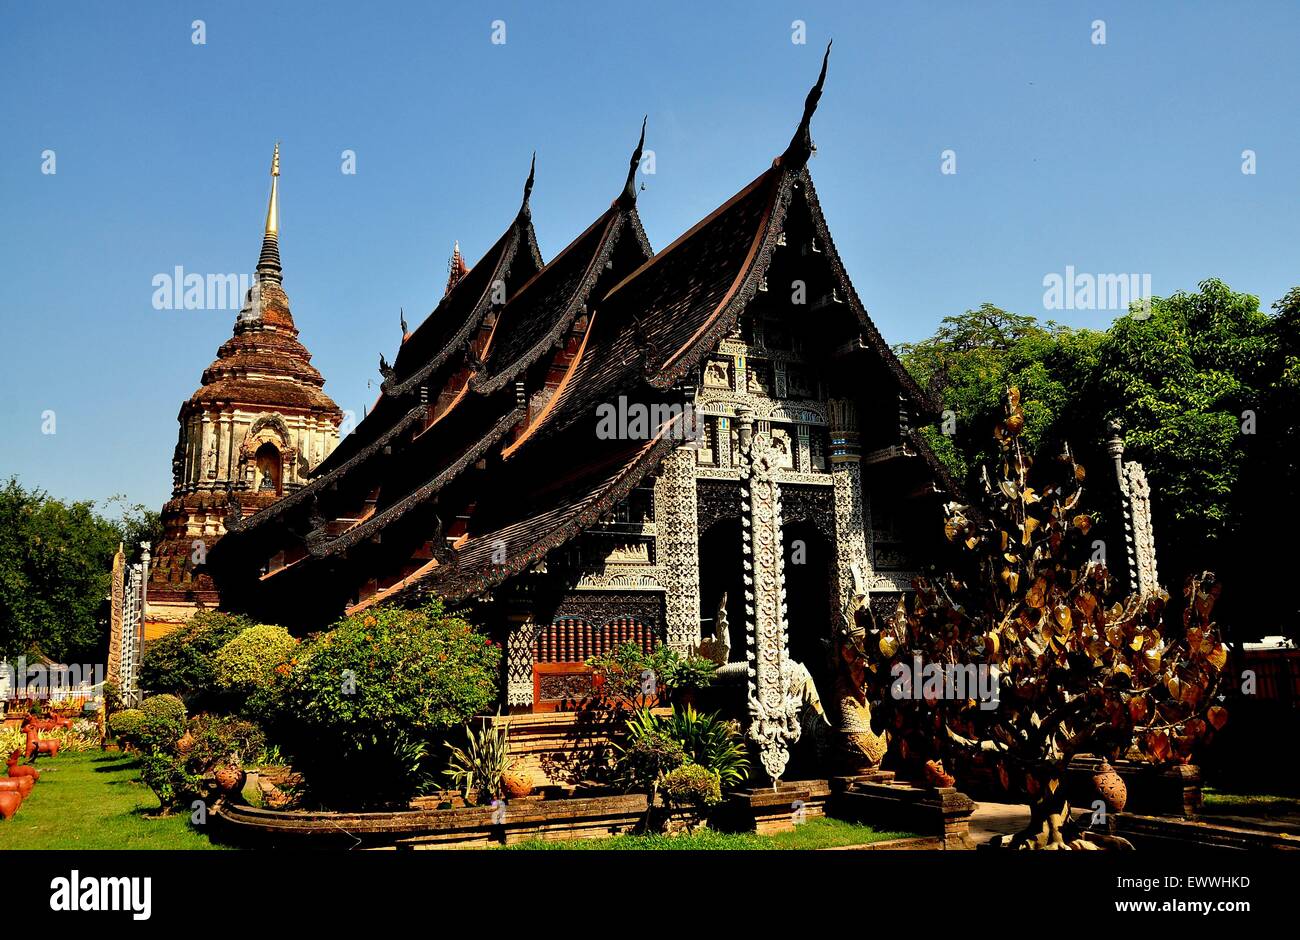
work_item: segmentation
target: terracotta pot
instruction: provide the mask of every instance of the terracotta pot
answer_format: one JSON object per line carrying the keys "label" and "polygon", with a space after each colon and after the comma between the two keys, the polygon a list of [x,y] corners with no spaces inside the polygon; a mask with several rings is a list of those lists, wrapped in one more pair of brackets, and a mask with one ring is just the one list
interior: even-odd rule
{"label": "terracotta pot", "polygon": [[6,791],[0,791],[0,818],[7,820],[12,818],[16,813],[22,802],[22,795],[16,791]]}
{"label": "terracotta pot", "polygon": [[225,793],[229,794],[239,792],[242,788],[247,774],[239,767],[226,765],[217,768],[214,772],[214,776],[220,789]]}
{"label": "terracotta pot", "polygon": [[507,796],[511,798],[519,798],[531,795],[534,789],[531,777],[526,773],[518,771],[506,771],[502,776],[501,780],[503,788]]}
{"label": "terracotta pot", "polygon": [[192,734],[187,731],[177,740],[177,750],[179,754],[184,755],[188,754],[192,749],[194,745],[194,738]]}
{"label": "terracotta pot", "polygon": [[1127,800],[1127,791],[1126,786],[1122,778],[1108,762],[1104,761],[1092,778],[1099,794],[1110,812],[1115,813],[1122,812]]}

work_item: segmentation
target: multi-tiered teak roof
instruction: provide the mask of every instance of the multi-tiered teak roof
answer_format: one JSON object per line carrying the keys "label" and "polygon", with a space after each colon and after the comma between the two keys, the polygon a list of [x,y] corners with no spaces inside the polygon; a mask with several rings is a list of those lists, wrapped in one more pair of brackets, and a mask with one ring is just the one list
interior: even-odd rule
{"label": "multi-tiered teak roof", "polygon": [[236,319],[233,334],[219,349],[216,358],[203,373],[200,388],[182,405],[178,418],[181,428],[173,460],[173,497],[161,510],[166,536],[155,549],[149,587],[151,611],[170,620],[181,620],[197,602],[213,606],[218,601],[206,569],[206,554],[224,534],[227,519],[257,512],[303,485],[336,444],[343,413],[323,390],[324,381],[300,339],[283,285],[279,241],[279,144],[272,160],[272,183],[255,280]]}
{"label": "multi-tiered teak roof", "polygon": [[[264,618],[319,628],[344,611],[434,593],[456,600],[476,598],[530,570],[539,570],[556,551],[608,516],[636,490],[648,486],[665,458],[688,442],[681,410],[694,402],[704,364],[726,338],[739,336],[745,318],[798,278],[808,299],[803,317],[817,317],[808,338],[830,381],[840,382],[889,405],[858,414],[863,440],[879,444],[878,463],[896,465],[910,492],[933,487],[937,469],[910,427],[935,415],[934,406],[901,366],[867,315],[834,248],[806,164],[813,150],[809,127],[825,78],[825,62],[791,143],[764,172],[657,255],[651,251],[636,211],[636,178],[646,128],[631,159],[623,189],[607,210],[545,266],[539,257],[529,211],[530,173],[523,205],[499,239],[470,270],[456,277],[436,309],[402,343],[392,367],[383,361],[382,397],[300,491],[239,523],[212,557],[228,604]],[[621,402],[645,405],[659,417],[645,433],[601,434],[598,410]]]}

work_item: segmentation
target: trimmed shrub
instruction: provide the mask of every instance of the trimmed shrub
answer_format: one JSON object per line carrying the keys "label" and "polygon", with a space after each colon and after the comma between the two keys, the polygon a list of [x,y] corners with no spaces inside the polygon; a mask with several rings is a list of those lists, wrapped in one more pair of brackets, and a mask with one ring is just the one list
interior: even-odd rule
{"label": "trimmed shrub", "polygon": [[214,660],[217,651],[241,632],[255,624],[247,617],[206,610],[195,614],[187,624],[153,642],[145,652],[140,673],[140,686],[152,692],[175,695],[190,700],[192,705],[211,701],[216,682]]}
{"label": "trimmed shrub", "polygon": [[109,729],[122,743],[135,747],[141,747],[139,734],[143,725],[144,717],[143,712],[137,708],[129,708],[114,713],[108,723]]}
{"label": "trimmed shrub", "polygon": [[494,707],[502,651],[460,617],[448,614],[437,599],[418,610],[380,606],[342,621],[331,631],[303,644],[285,690],[283,713],[287,746],[315,795],[329,805],[349,806],[406,801],[430,782],[429,751],[447,731]]}
{"label": "trimmed shrub", "polygon": [[215,654],[214,675],[217,686],[245,694],[273,684],[276,678],[276,668],[290,661],[298,642],[284,627],[263,624],[247,628],[223,645]]}
{"label": "trimmed shrub", "polygon": [[290,663],[299,643],[284,627],[263,624],[247,628],[223,645],[214,656],[214,677],[218,687],[241,700],[240,711],[248,716],[263,719],[273,719],[277,710]]}
{"label": "trimmed shrub", "polygon": [[175,695],[151,695],[143,700],[140,707],[141,721],[137,735],[142,747],[149,751],[168,753],[174,753],[177,741],[185,731],[186,711],[184,704]]}
{"label": "trimmed shrub", "polygon": [[661,785],[662,791],[670,803],[681,806],[690,806],[701,810],[718,805],[722,799],[721,789],[718,775],[697,764],[685,764],[670,771],[664,775]]}

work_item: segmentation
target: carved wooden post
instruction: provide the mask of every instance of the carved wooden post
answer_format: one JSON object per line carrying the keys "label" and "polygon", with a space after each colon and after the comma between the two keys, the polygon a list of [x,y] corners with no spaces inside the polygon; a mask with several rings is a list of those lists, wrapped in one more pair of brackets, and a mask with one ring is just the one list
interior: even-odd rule
{"label": "carved wooden post", "polygon": [[1130,590],[1145,597],[1159,590],[1158,575],[1150,506],[1150,489],[1142,465],[1136,461],[1123,461],[1125,447],[1119,422],[1113,419],[1110,423],[1110,436],[1106,443],[1108,452],[1114,463],[1120,495]]}
{"label": "carved wooden post", "polygon": [[696,484],[696,451],[680,446],[664,460],[656,480],[654,493],[657,534],[657,564],[661,571],[665,594],[666,643],[674,649],[684,653],[696,646],[700,641],[699,597],[698,518]]}
{"label": "carved wooden post", "polygon": [[126,569],[124,548],[121,542],[113,560],[110,584],[110,642],[107,669],[107,679],[120,685],[125,593],[125,575]]}
{"label": "carved wooden post", "polygon": [[780,778],[788,761],[790,745],[800,739],[799,702],[790,695],[781,499],[776,477],[779,458],[767,433],[753,433],[751,415],[743,409],[737,417],[740,445],[743,553],[750,723],[749,736],[758,746],[760,760],[772,781]]}

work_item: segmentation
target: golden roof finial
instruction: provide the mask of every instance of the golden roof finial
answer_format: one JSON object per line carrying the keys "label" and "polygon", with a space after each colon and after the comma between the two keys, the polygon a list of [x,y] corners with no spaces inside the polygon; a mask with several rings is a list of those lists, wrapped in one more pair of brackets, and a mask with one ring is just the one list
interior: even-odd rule
{"label": "golden roof finial", "polygon": [[275,145],[271,170],[272,184],[267,213],[265,229],[265,234],[278,237],[279,220],[278,207],[278,178],[280,174],[279,159],[279,146],[277,141]]}

